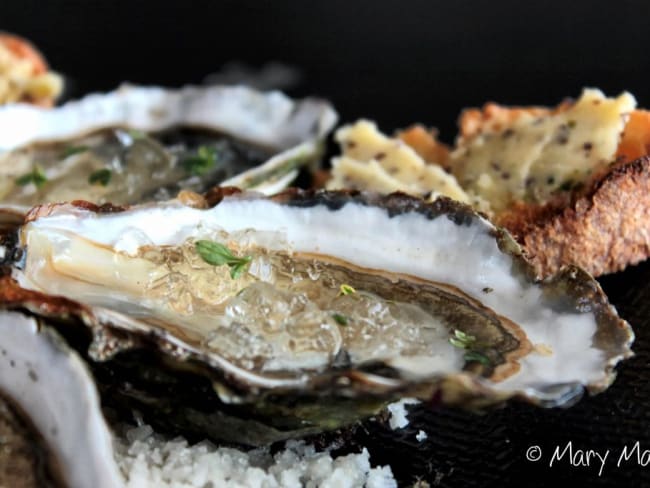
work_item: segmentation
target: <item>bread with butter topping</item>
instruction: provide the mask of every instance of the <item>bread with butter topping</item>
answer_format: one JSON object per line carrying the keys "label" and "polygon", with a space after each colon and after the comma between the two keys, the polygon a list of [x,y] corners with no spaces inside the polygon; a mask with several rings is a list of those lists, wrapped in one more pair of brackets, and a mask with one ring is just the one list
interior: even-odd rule
{"label": "bread with butter topping", "polygon": [[436,139],[436,134],[418,125],[403,131],[394,138],[385,136],[369,121],[360,121],[339,131],[336,137],[342,148],[342,156],[333,160],[332,178],[327,183],[328,188],[348,187],[385,192],[401,191],[430,199],[443,195],[469,203],[488,215],[495,223],[508,229],[523,246],[540,276],[550,275],[566,264],[577,264],[596,276],[621,270],[650,256],[650,233],[646,229],[650,220],[650,157],[650,112],[636,110],[635,98],[627,92],[611,99],[594,89],[586,89],[577,101],[565,101],[555,108],[535,107],[503,107],[493,103],[486,104],[482,109],[466,109],[460,117],[460,132],[454,147],[450,149]]}
{"label": "bread with butter topping", "polygon": [[51,107],[62,92],[63,86],[63,80],[61,76],[49,70],[46,61],[39,51],[28,41],[16,35],[0,32],[0,105],[20,102],[33,104],[45,107]]}

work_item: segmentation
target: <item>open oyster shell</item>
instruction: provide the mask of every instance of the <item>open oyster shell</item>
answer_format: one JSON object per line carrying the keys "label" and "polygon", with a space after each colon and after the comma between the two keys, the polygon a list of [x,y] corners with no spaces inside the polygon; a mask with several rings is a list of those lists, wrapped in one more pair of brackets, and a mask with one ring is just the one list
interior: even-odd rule
{"label": "open oyster shell", "polygon": [[104,94],[93,94],[50,110],[22,104],[15,104],[0,108],[0,205],[8,209],[25,209],[41,203],[82,199],[97,203],[132,204],[175,197],[180,188],[202,191],[218,184],[235,186],[271,194],[285,188],[297,176],[299,168],[313,162],[320,154],[323,140],[336,123],[337,115],[327,102],[315,99],[293,100],[278,92],[263,93],[243,86],[186,87],[175,90],[156,87],[124,86],[115,91]]}
{"label": "open oyster shell", "polygon": [[[12,435],[7,435],[7,425],[3,425],[3,455],[20,449],[20,430],[37,432],[26,435],[33,438],[26,443],[34,451],[34,462],[16,458],[7,460],[18,473],[9,469],[7,475],[19,478],[0,479],[2,486],[23,486],[33,479],[37,486],[54,484],[75,487],[88,486],[111,487],[122,486],[122,481],[113,459],[112,440],[100,410],[97,391],[84,363],[53,330],[43,326],[35,319],[14,311],[0,310],[0,398],[3,410],[15,412],[11,416],[3,415],[3,423],[8,418]],[[21,429],[15,424],[24,424]]]}
{"label": "open oyster shell", "polygon": [[[71,315],[89,326],[88,354],[95,362],[96,374],[112,401],[150,413],[152,422],[237,442],[255,444],[338,427],[375,413],[387,403],[406,395],[475,409],[517,397],[544,406],[568,405],[585,391],[599,392],[612,383],[615,363],[631,354],[632,330],[608,302],[597,282],[579,268],[568,268],[551,280],[537,281],[512,238],[466,206],[444,198],[428,204],[400,193],[385,197],[355,192],[286,192],[271,198],[222,190],[207,195],[209,208],[193,208],[176,201],[128,208],[98,207],[83,202],[35,207],[19,232],[18,249],[24,251],[12,275],[2,283],[1,299],[47,316]],[[198,251],[197,241],[219,242],[247,264],[240,270],[208,263]]]}

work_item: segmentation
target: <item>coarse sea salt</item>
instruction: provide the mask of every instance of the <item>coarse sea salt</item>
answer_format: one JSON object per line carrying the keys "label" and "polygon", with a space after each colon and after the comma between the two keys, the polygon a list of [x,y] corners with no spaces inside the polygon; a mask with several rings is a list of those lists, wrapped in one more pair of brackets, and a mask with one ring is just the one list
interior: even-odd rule
{"label": "coarse sea salt", "polygon": [[386,407],[390,415],[389,422],[390,428],[394,430],[403,428],[407,426],[409,422],[407,417],[408,413],[405,405],[421,403],[416,398],[404,398],[391,404]]}
{"label": "coarse sea salt", "polygon": [[247,452],[236,449],[215,446],[209,442],[203,442],[190,446],[184,438],[168,440],[154,432],[149,425],[126,429],[114,439],[115,457],[127,488],[172,487],[176,488],[211,487],[301,488],[397,488],[390,466],[371,467],[369,452],[364,448],[361,453],[332,457],[327,451],[317,452],[314,447],[302,441],[288,441],[283,450],[272,455],[268,448],[258,448]]}

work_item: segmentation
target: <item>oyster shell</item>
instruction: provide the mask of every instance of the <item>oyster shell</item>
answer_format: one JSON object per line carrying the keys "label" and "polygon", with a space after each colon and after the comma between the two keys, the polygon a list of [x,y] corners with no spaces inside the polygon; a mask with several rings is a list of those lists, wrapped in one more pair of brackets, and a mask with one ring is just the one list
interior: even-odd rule
{"label": "oyster shell", "polygon": [[28,208],[39,203],[84,199],[98,203],[131,204],[175,197],[179,189],[203,191],[219,183],[273,194],[284,188],[297,176],[300,167],[311,163],[319,156],[323,140],[336,122],[337,115],[327,102],[314,99],[295,101],[278,92],[263,93],[241,86],[186,87],[176,90],[154,87],[125,86],[105,94],[93,94],[51,110],[18,104],[0,108],[0,203]]}
{"label": "oyster shell", "polygon": [[[45,457],[48,467],[41,477],[57,483],[62,482],[67,486],[98,486],[110,488],[123,485],[113,458],[112,440],[100,410],[98,396],[94,383],[84,364],[75,352],[70,349],[54,331],[42,325],[38,321],[19,312],[0,310],[0,398],[8,397],[11,411],[16,404],[19,412],[15,417],[20,417],[23,412],[27,418],[27,424],[31,424],[40,435],[36,435],[46,447]],[[20,485],[32,476],[28,473],[23,473]],[[2,448],[10,450],[14,447],[10,443]],[[3,445],[8,442],[3,436]],[[8,402],[3,402],[6,410]],[[40,478],[36,472],[35,479]],[[0,480],[4,484],[8,480]]]}
{"label": "oyster shell", "polygon": [[[444,198],[428,204],[400,193],[385,197],[355,192],[286,192],[271,198],[218,190],[206,196],[212,208],[196,209],[176,201],[128,208],[103,208],[80,203],[35,207],[20,231],[19,246],[26,251],[18,267],[3,284],[5,300],[54,317],[64,310],[90,326],[94,338],[88,352],[111,399],[153,413],[150,421],[238,442],[255,444],[338,427],[377,412],[386,403],[407,395],[478,409],[516,397],[544,406],[566,405],[577,400],[585,389],[593,393],[604,390],[614,378],[614,364],[631,354],[632,328],[617,315],[597,283],[586,272],[570,267],[551,280],[536,281],[516,242],[468,207]],[[198,250],[197,241],[218,242],[247,264],[237,271],[208,263]],[[62,307],[41,293],[77,301]]]}

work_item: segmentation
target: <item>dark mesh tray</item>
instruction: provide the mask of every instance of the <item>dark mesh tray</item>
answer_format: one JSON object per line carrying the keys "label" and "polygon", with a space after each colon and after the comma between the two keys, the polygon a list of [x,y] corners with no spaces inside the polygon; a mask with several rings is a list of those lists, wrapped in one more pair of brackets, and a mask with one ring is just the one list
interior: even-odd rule
{"label": "dark mesh tray", "polygon": [[[420,405],[410,409],[410,425],[403,430],[393,431],[381,422],[369,420],[352,434],[352,444],[368,447],[373,465],[390,465],[401,486],[411,486],[416,480],[425,480],[432,486],[469,487],[506,486],[650,486],[650,450],[642,460],[649,464],[644,468],[635,455],[616,466],[625,445],[630,451],[639,440],[641,455],[645,449],[650,449],[650,389],[648,385],[650,346],[650,261],[617,274],[599,280],[620,315],[631,323],[637,335],[633,348],[636,355],[619,366],[617,379],[607,391],[594,397],[586,395],[578,404],[566,409],[543,409],[522,403],[513,403],[503,408],[480,415],[449,409]],[[600,461],[594,457],[590,466],[571,466],[567,456],[549,466],[555,446],[564,448],[570,440],[575,454],[578,449],[609,453],[600,477]],[[537,463],[526,460],[526,451],[533,445],[541,447],[542,457]],[[429,437],[421,443],[414,438],[421,428]]]}

